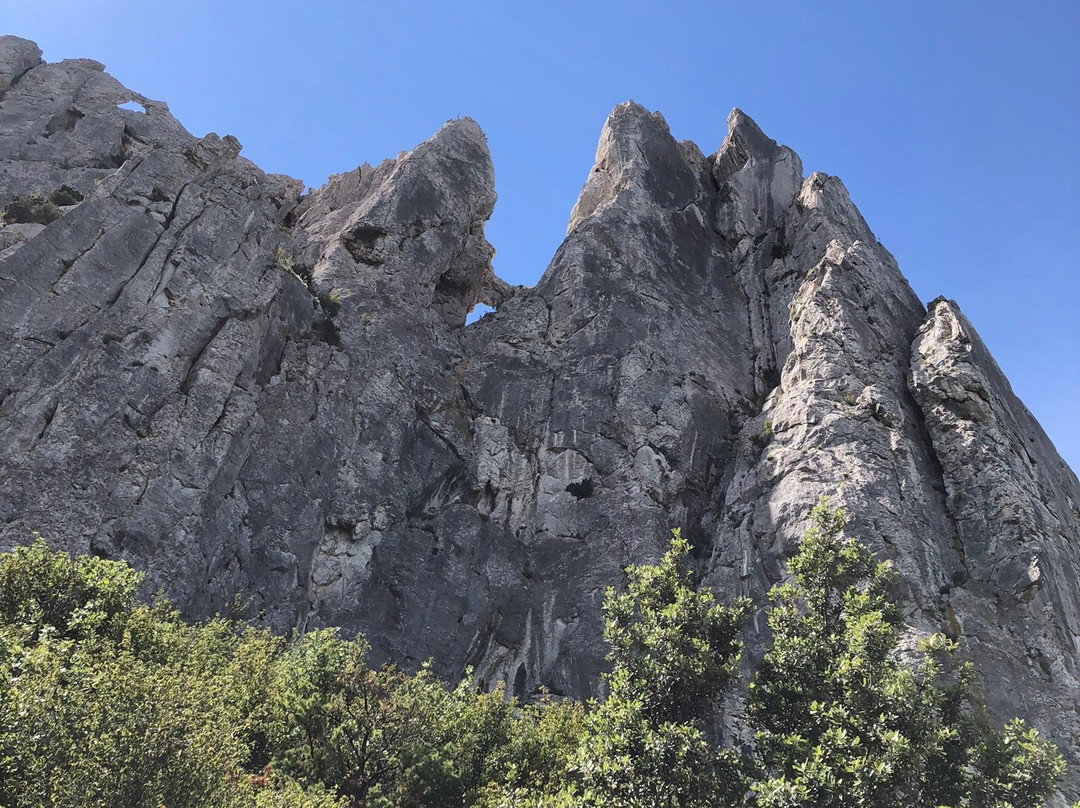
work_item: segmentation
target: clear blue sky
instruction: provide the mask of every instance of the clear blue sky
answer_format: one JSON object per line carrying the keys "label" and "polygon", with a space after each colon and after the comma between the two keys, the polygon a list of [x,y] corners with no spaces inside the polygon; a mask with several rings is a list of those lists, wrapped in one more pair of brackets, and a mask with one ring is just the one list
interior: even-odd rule
{"label": "clear blue sky", "polygon": [[513,283],[535,283],[561,240],[570,209],[590,167],[600,127],[611,106],[629,98],[663,112],[675,134],[713,152],[725,134],[725,116],[734,105],[745,109],[773,137],[800,152],[806,169],[837,174],[924,301],[942,294],[956,299],[978,328],[1015,387],[1074,469],[1080,470],[1080,173],[1080,6],[1074,0],[890,2],[589,2],[308,2],[132,2],[0,0],[0,30],[37,40],[49,60],[81,56],[99,59],[127,86],[167,103],[193,133],[235,134],[256,163],[318,185],[329,175],[409,149],[453,116],[472,115],[486,131],[493,154],[500,198],[488,230],[499,274]]}

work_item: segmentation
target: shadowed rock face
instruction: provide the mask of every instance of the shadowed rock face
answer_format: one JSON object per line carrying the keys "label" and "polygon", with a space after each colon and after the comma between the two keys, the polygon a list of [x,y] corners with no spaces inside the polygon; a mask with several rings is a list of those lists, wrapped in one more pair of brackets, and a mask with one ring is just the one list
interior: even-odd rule
{"label": "shadowed rock face", "polygon": [[[852,531],[896,563],[913,625],[951,634],[975,663],[989,704],[1001,715],[1023,714],[1077,760],[1080,633],[1080,487],[953,301],[936,300],[927,313],[834,176],[803,173],[799,159],[736,109],[723,145],[711,156],[672,138],[663,119],[629,102],[612,111],[561,248],[535,288],[511,288],[493,275],[483,226],[495,202],[493,170],[483,134],[471,119],[456,120],[399,158],[339,175],[305,197],[301,182],[263,172],[241,157],[235,138],[193,137],[159,103],[128,91],[88,59],[43,64],[36,45],[7,36],[0,39],[0,202],[67,184],[86,196],[50,225],[10,223],[0,232],[0,544],[11,547],[38,531],[56,546],[130,560],[193,617],[233,608],[282,630],[335,624],[367,633],[377,658],[413,664],[430,657],[448,678],[471,665],[485,685],[504,679],[517,692],[595,693],[602,661],[600,602],[626,564],[657,560],[674,525],[692,539],[702,579],[721,594],[764,597],[820,495],[849,510]],[[477,301],[498,309],[466,328],[464,316]],[[749,630],[750,657],[760,650],[762,625]],[[145,113],[117,107],[132,99]]]}

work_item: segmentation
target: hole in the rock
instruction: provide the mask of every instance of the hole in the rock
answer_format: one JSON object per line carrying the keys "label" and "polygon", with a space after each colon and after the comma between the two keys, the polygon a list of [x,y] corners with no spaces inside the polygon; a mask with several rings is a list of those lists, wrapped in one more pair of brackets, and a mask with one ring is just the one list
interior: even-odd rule
{"label": "hole in the rock", "polygon": [[381,265],[385,260],[380,249],[380,241],[389,233],[386,229],[380,226],[368,224],[360,224],[342,238],[344,245],[356,262],[373,266]]}
{"label": "hole in the rock", "polygon": [[133,100],[128,101],[117,105],[119,109],[130,110],[141,114],[145,114],[146,110],[143,105],[138,102]]}
{"label": "hole in the rock", "polygon": [[66,112],[58,113],[51,118],[46,127],[45,133],[46,137],[50,137],[59,132],[72,131],[79,120],[85,117],[83,113],[76,109],[70,107]]}
{"label": "hole in the rock", "polygon": [[495,308],[483,303],[476,303],[466,316],[465,324],[468,325],[477,321],[485,315],[495,311]]}
{"label": "hole in the rock", "polygon": [[586,499],[592,496],[594,492],[594,485],[590,477],[578,482],[571,483],[567,485],[565,490],[570,493],[578,500]]}
{"label": "hole in the rock", "polygon": [[432,303],[432,308],[441,315],[448,325],[455,328],[464,327],[465,301],[473,293],[468,285],[455,277],[452,271],[447,271],[438,281],[433,292]]}

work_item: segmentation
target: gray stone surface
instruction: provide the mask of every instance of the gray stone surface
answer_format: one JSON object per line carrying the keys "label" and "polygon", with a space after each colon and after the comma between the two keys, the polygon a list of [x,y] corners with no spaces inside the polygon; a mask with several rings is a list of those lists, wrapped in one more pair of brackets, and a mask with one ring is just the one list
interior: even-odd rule
{"label": "gray stone surface", "polygon": [[[656,560],[673,525],[690,537],[701,578],[721,594],[763,597],[822,494],[849,509],[852,530],[897,564],[905,606],[918,631],[946,629],[975,663],[990,706],[1002,717],[1020,713],[1053,737],[1077,764],[1080,630],[1080,487],[953,302],[936,300],[927,313],[834,176],[811,174],[737,109],[715,155],[673,139],[663,118],[629,102],[612,111],[562,245],[536,288],[511,287],[494,276],[483,228],[495,202],[494,174],[483,133],[471,119],[451,120],[430,139],[398,158],[333,177],[306,197],[299,181],[264,173],[242,157],[235,138],[190,136],[162,104],[125,89],[89,59],[44,64],[32,42],[0,37],[0,207],[18,195],[70,185],[87,196],[48,226],[8,225],[0,236],[0,546],[24,542],[37,530],[56,546],[128,559],[193,617],[228,609],[284,630],[334,624],[367,633],[377,657],[413,666],[430,657],[448,678],[471,666],[486,686],[503,679],[517,692],[596,693],[602,656],[600,604],[626,564]],[[479,301],[498,309],[466,328],[464,315]],[[751,659],[761,648],[761,624],[747,633]],[[1064,791],[1077,797],[1075,767]],[[133,99],[146,113],[118,108]]]}

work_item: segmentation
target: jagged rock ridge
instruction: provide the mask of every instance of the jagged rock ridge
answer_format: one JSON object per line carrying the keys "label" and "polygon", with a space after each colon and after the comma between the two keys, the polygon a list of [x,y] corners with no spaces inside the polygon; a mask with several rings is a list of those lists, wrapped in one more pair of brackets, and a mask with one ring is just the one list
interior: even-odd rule
{"label": "jagged rock ridge", "polygon": [[[737,110],[715,155],[673,139],[663,118],[629,102],[612,111],[563,243],[536,288],[512,288],[494,276],[483,228],[495,202],[493,167],[477,124],[459,119],[399,158],[339,175],[304,197],[302,183],[258,170],[231,137],[194,138],[158,103],[125,89],[89,59],[44,64],[34,43],[5,36],[0,39],[0,203],[67,185],[86,197],[49,224],[10,222],[0,232],[0,543],[8,547],[39,531],[55,545],[129,560],[194,617],[236,607],[281,629],[337,625],[366,632],[378,657],[410,664],[429,657],[451,678],[471,664],[483,683],[506,680],[516,692],[594,693],[601,661],[600,603],[627,563],[656,560],[675,524],[691,538],[704,581],[721,593],[763,597],[821,494],[849,509],[853,530],[897,563],[913,623],[954,636],[977,666],[991,707],[1001,715],[1023,714],[1077,762],[1080,631],[1080,485],[1011,388],[954,302],[939,299],[923,307],[834,176],[804,173],[799,159]],[[464,316],[479,301],[498,309],[466,328]],[[118,108],[133,99],[145,112]]]}

